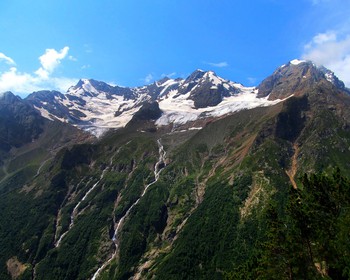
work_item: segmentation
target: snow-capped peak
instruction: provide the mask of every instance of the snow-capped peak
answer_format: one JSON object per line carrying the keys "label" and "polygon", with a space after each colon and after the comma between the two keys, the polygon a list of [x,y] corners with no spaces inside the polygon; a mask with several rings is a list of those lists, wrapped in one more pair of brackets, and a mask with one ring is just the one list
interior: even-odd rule
{"label": "snow-capped peak", "polygon": [[36,107],[40,109],[43,116],[52,119],[67,121],[98,136],[108,129],[124,127],[145,102],[158,102],[163,114],[156,124],[159,126],[171,124],[175,126],[200,119],[225,115],[242,109],[268,105],[273,103],[257,97],[254,88],[248,88],[217,76],[215,72],[197,69],[186,79],[173,79],[166,77],[147,86],[132,88],[124,88],[110,85],[106,83],[90,79],[82,79],[74,86],[69,89],[66,94],[54,94],[48,103],[36,94]]}
{"label": "snow-capped peak", "polygon": [[83,82],[82,88],[86,91],[91,93],[98,94],[99,92],[91,83],[89,79],[84,79],[82,80]]}
{"label": "snow-capped peak", "polygon": [[219,77],[215,74],[216,73],[212,71],[208,71],[204,76],[205,78],[209,79],[210,82],[213,83],[214,86],[218,86],[218,85],[223,83],[226,82],[225,80]]}
{"label": "snow-capped peak", "polygon": [[289,62],[293,65],[298,65],[302,63],[305,63],[307,61],[305,60],[294,59]]}

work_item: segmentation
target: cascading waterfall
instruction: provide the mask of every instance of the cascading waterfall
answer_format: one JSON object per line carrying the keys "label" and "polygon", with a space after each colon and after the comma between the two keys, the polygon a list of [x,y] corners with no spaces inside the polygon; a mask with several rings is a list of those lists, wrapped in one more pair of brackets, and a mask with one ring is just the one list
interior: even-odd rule
{"label": "cascading waterfall", "polygon": [[159,158],[154,168],[154,181],[153,181],[147,185],[145,187],[141,195],[130,207],[125,214],[118,222],[114,224],[114,236],[113,234],[112,240],[115,246],[115,250],[111,257],[97,270],[91,279],[92,280],[96,280],[99,275],[116,256],[118,251],[118,233],[123,224],[125,220],[129,215],[132,209],[138,204],[140,200],[145,194],[150,186],[154,184],[158,181],[160,173],[163,169],[165,166],[165,161],[166,153],[162,144],[161,143],[160,139],[158,139],[157,142],[159,149]]}
{"label": "cascading waterfall", "polygon": [[[54,237],[55,243],[54,242],[55,247],[57,247],[56,244],[61,241],[58,239],[62,239],[63,237],[66,233],[61,234],[60,238],[59,236],[59,232],[58,230],[60,222],[60,218],[62,210],[64,204],[66,199],[68,198],[71,193],[71,191],[70,190],[67,196],[62,203],[58,212],[56,220],[55,233],[55,239]],[[81,178],[83,179],[75,186],[75,189],[78,189],[83,182],[85,178]],[[90,185],[89,184],[91,180],[91,179],[86,183],[86,185]],[[71,216],[71,220],[70,224],[72,224],[72,212]],[[70,225],[69,228],[70,230]],[[57,241],[58,240],[60,241]]]}
{"label": "cascading waterfall", "polygon": [[[81,204],[87,197],[97,186],[103,178],[105,174],[106,171],[112,166],[113,160],[115,157],[120,151],[123,146],[121,146],[115,153],[111,158],[110,161],[109,166],[104,169],[99,180],[88,190],[84,196],[77,204],[74,208],[72,212],[70,217],[71,219],[70,224],[67,231],[62,234],[58,239],[58,241],[55,236],[55,240],[57,240],[54,244],[56,248],[59,247],[60,244],[63,238],[68,234],[69,230],[73,227],[75,218],[79,214],[78,211],[79,207]],[[91,179],[87,182],[87,186],[90,183]],[[126,145],[127,145],[132,141],[130,141],[125,144]],[[77,187],[79,186],[82,181],[79,183]],[[56,227],[57,229],[57,224]]]}
{"label": "cascading waterfall", "polygon": [[68,230],[62,234],[55,244],[54,244],[56,248],[59,247],[60,244],[63,238],[67,235],[69,231],[73,226],[75,217],[79,214],[78,211],[79,207],[83,201],[85,201],[88,196],[98,185],[103,178],[108,168],[104,169],[98,181],[87,191],[83,197],[77,204],[74,208],[71,215],[71,221]]}

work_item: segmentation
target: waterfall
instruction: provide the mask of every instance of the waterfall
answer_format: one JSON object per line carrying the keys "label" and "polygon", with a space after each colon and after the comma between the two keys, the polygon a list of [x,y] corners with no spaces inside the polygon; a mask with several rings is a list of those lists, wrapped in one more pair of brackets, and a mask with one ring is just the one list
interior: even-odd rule
{"label": "waterfall", "polygon": [[115,257],[117,255],[118,247],[118,233],[120,230],[125,220],[129,215],[132,209],[138,204],[140,200],[146,193],[149,187],[157,182],[159,178],[159,176],[161,172],[165,166],[165,162],[166,153],[162,144],[161,143],[160,139],[158,139],[157,142],[159,149],[159,158],[154,168],[154,179],[150,184],[146,185],[141,195],[129,208],[125,214],[118,222],[119,223],[114,224],[114,233],[112,239],[113,242],[115,246],[115,250],[111,257],[105,262],[103,264],[94,274],[91,280],[96,280],[97,278],[100,274]]}

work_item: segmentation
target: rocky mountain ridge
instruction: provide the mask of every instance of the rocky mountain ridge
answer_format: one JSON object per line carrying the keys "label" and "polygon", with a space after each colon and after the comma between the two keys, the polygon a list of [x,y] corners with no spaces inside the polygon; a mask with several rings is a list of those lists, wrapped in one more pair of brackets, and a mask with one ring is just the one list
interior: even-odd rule
{"label": "rocky mountain ridge", "polygon": [[[228,96],[218,87],[229,88],[229,84],[207,72],[197,71],[187,80],[164,79],[147,87],[139,88],[139,95],[109,86],[99,82],[82,80],[79,86],[72,88],[68,97],[57,93],[43,94],[58,102],[53,106],[62,111],[61,122],[53,114],[43,117],[25,101],[8,94],[8,98],[25,103],[44,123],[42,133],[30,143],[23,143],[21,147],[11,149],[11,154],[0,169],[0,279],[11,279],[237,279],[346,279],[350,278],[348,230],[350,226],[350,183],[349,179],[350,135],[350,98],[346,89],[337,84],[335,78],[306,62],[292,61],[263,82],[260,89],[243,89]],[[91,125],[90,119],[83,119],[82,114],[103,113],[102,107],[107,106],[109,116],[116,118],[127,112],[138,99],[140,108],[130,115],[131,119],[126,125],[92,141],[79,141],[81,131],[64,122],[64,113],[76,114],[72,122],[86,121],[85,125]],[[205,96],[210,85],[223,99],[205,98],[210,107],[197,107],[201,102],[191,95],[203,88]],[[124,112],[108,109],[110,104],[123,105]],[[146,96],[148,103],[140,102]],[[78,139],[67,137],[76,134]]]}
{"label": "rocky mountain ridge", "polygon": [[50,120],[57,120],[69,123],[99,136],[112,128],[120,128],[125,126],[145,103],[158,102],[162,114],[156,121],[158,126],[171,125],[173,130],[181,130],[183,125],[187,127],[198,127],[198,120],[209,120],[224,116],[240,110],[263,106],[270,106],[290,96],[291,91],[295,95],[304,95],[304,89],[321,80],[327,80],[339,89],[345,90],[344,84],[329,70],[323,67],[319,67],[309,61],[293,60],[277,69],[273,74],[264,80],[256,87],[245,87],[241,84],[229,81],[218,76],[212,71],[196,70],[185,79],[171,79],[166,77],[147,86],[133,88],[113,86],[101,81],[90,79],[82,79],[64,94],[56,91],[41,91],[30,94],[25,100],[40,112],[42,116]]}
{"label": "rocky mountain ridge", "polygon": [[147,86],[132,88],[112,86],[100,81],[85,79],[80,80],[77,85],[72,87],[64,94],[57,92],[37,92],[30,95],[27,100],[40,111],[44,117],[68,122],[99,135],[110,128],[117,128],[124,127],[145,102],[158,102],[163,113],[157,122],[158,125],[167,125],[172,124],[175,129],[184,124],[211,117],[218,117],[232,113],[238,110],[247,109],[259,106],[268,106],[288,97],[291,91],[296,95],[302,95],[304,89],[314,82],[322,79],[326,79],[340,89],[345,89],[344,84],[329,70],[323,67],[319,67],[308,61],[294,60],[280,67],[257,87],[245,87],[240,84],[219,77],[212,71],[197,70],[185,79],[176,79],[164,78]]}
{"label": "rocky mountain ridge", "polygon": [[346,90],[344,83],[338,79],[332,71],[322,66],[318,66],[312,62],[295,59],[284,65],[276,69],[272,75],[263,80],[257,88],[259,97],[268,97],[269,100],[282,99],[288,97],[292,91],[294,95],[299,96],[305,94],[305,90],[308,90],[312,85],[321,81],[322,80],[326,80],[339,89]]}

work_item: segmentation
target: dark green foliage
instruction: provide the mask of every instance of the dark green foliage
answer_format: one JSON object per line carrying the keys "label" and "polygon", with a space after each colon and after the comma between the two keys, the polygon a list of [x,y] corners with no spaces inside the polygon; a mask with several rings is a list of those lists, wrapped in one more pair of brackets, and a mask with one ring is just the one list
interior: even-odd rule
{"label": "dark green foliage", "polygon": [[27,165],[27,166],[23,168],[18,170],[12,174],[5,180],[0,183],[0,194],[4,193],[23,187],[24,184],[34,176],[37,169],[37,167],[32,165]]}
{"label": "dark green foliage", "polygon": [[350,253],[350,243],[343,239],[345,235],[348,235],[350,211],[350,181],[342,176],[339,169],[331,176],[327,176],[323,174],[319,175],[304,176],[302,180],[304,187],[304,191],[300,194],[303,202],[302,209],[309,220],[308,227],[308,234],[311,240],[316,244],[313,249],[314,258],[319,262],[326,262],[329,276],[333,279],[348,279],[350,276],[349,271],[350,267],[349,263]]}
{"label": "dark green foliage", "polygon": [[[7,176],[0,186],[0,279],[8,279],[6,261],[14,257],[30,268],[20,277],[30,279],[35,265],[37,279],[88,279],[114,252],[115,247],[111,239],[115,225],[127,212],[134,203],[138,201],[126,217],[117,236],[119,253],[102,273],[102,279],[130,279],[144,263],[151,264],[143,272],[141,279],[350,279],[350,212],[350,198],[349,181],[345,177],[349,169],[350,128],[345,118],[338,118],[338,108],[319,107],[309,108],[310,96],[290,99],[273,107],[242,111],[229,117],[209,123],[200,131],[177,134],[171,133],[165,135],[147,122],[151,130],[144,130],[144,121],[137,122],[137,128],[130,126],[112,133],[92,144],[77,145],[63,149],[45,165],[40,174],[36,173],[43,159],[49,158],[47,148],[53,145],[56,135],[47,146],[21,151],[6,162],[6,168],[0,169],[2,176]],[[139,200],[144,188],[154,180],[154,166],[158,159],[158,148],[155,140],[160,136],[167,152],[167,164],[158,181],[149,188],[144,196]],[[294,144],[298,144],[299,150],[296,160],[298,190],[292,189],[286,171],[290,169],[295,149]],[[143,110],[136,116],[142,120],[158,117],[158,107]],[[323,174],[308,175],[298,179],[299,174],[322,170],[329,172],[337,163],[340,169],[331,176]],[[219,90],[207,100],[204,95],[202,102],[218,102]],[[55,242],[60,235],[68,231],[59,247],[55,248]],[[73,209],[77,209],[73,227],[69,228]],[[138,129],[149,132],[138,133]]]}
{"label": "dark green foliage", "polygon": [[343,174],[347,174],[350,167],[350,163],[348,159],[350,158],[350,151],[349,147],[350,143],[350,132],[349,125],[335,116],[333,112],[326,108],[319,108],[315,114],[314,118],[309,122],[300,139],[303,144],[303,156],[301,159],[301,164],[305,166],[313,166],[313,169],[319,172],[326,171],[331,173],[332,166],[338,166]]}
{"label": "dark green foliage", "polygon": [[277,116],[276,133],[275,131],[276,136],[285,140],[288,140],[292,142],[298,137],[302,129],[304,128],[306,119],[302,112],[308,109],[308,101],[307,96],[304,96],[300,98],[291,97],[284,103],[284,107],[281,113]]}
{"label": "dark green foliage", "polygon": [[299,190],[291,189],[284,214],[279,214],[274,201],[265,208],[263,217],[266,226],[263,239],[256,244],[257,251],[251,250],[247,260],[235,267],[230,273],[226,274],[228,279],[349,279],[350,268],[349,264],[350,252],[349,238],[350,202],[350,181],[341,175],[339,169],[331,176],[323,174],[302,177],[303,189]]}
{"label": "dark green foliage", "polygon": [[63,156],[61,167],[64,169],[71,169],[75,167],[76,166],[83,164],[87,164],[91,161],[92,155],[94,151],[94,146],[87,144],[83,144],[81,145],[76,145],[72,148],[66,150]]}
{"label": "dark green foliage", "polygon": [[231,252],[235,243],[233,239],[239,219],[238,210],[239,200],[233,193],[233,189],[225,185],[217,184],[208,188],[204,201],[198,208],[196,212],[190,217],[180,237],[175,243],[172,252],[161,261],[156,272],[157,279],[222,279],[222,271],[231,266]]}
{"label": "dark green foliage", "polygon": [[[17,256],[21,262],[36,262],[41,260],[46,254],[47,250],[52,247],[53,231],[52,233],[53,226],[50,218],[55,214],[60,198],[55,192],[43,194],[40,200],[36,199],[31,195],[24,196],[19,193],[13,192],[0,196],[0,223],[1,227],[0,234],[0,260],[3,265],[12,257]],[[0,279],[7,279],[5,276]]]}

